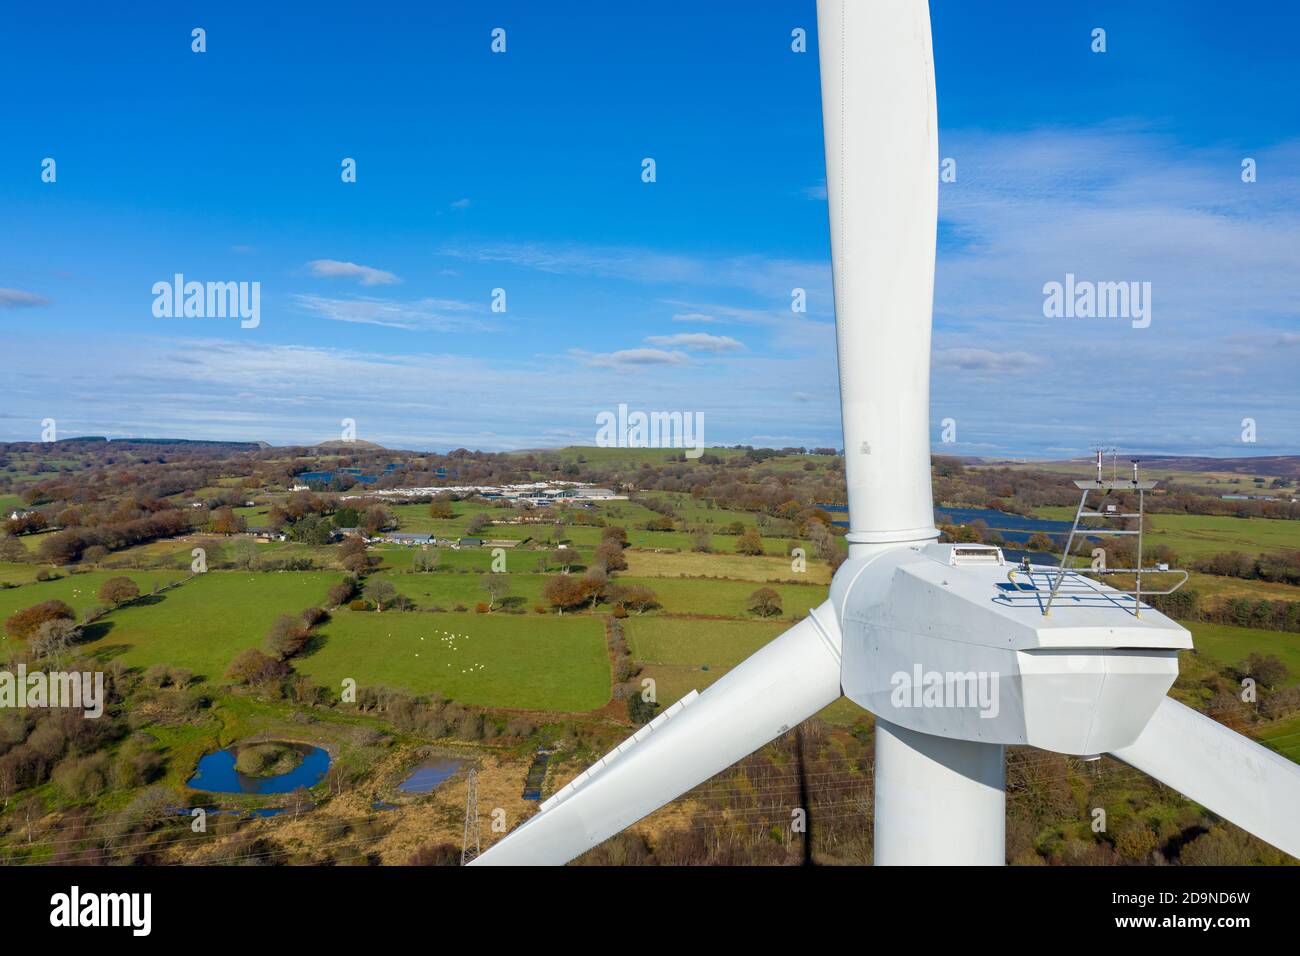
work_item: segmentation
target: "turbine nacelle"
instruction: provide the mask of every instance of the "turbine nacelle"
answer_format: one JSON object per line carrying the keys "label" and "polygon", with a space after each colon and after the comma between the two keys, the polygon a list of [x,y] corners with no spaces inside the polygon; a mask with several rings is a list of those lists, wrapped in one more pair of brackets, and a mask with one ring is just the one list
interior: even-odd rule
{"label": "turbine nacelle", "polygon": [[[1160,613],[1143,606],[1140,618],[1130,596],[1095,582],[1055,604],[1050,615],[1044,615],[1045,593],[1034,586],[992,546],[928,543],[881,549],[865,556],[852,557],[837,571],[831,592],[842,634],[842,687],[845,695],[877,716],[908,729],[937,736],[984,743],[1030,745],[1067,754],[1091,755],[1126,747],[1138,737],[1178,674],[1177,651],[1192,646],[1189,632]],[[1055,572],[1039,570],[1039,581]]]}

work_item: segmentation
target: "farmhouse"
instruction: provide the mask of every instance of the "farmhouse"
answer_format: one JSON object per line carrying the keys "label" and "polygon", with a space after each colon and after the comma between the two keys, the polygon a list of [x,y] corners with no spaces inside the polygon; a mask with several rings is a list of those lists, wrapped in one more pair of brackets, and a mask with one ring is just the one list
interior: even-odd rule
{"label": "farmhouse", "polygon": [[371,540],[376,540],[387,543],[398,544],[406,546],[419,546],[435,544],[435,536],[428,533],[411,533],[385,532]]}
{"label": "farmhouse", "polygon": [[270,527],[249,527],[246,533],[259,541],[269,542],[274,541],[286,541],[288,537],[286,533]]}

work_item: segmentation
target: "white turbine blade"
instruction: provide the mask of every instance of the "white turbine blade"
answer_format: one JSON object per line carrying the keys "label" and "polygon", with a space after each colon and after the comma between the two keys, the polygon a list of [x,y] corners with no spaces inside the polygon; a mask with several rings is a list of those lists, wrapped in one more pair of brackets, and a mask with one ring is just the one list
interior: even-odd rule
{"label": "white turbine blade", "polygon": [[541,805],[541,811],[476,859],[474,865],[557,865],[565,863],[716,774],[830,704],[840,696],[839,629],[829,601],[749,658],[700,695],[694,692],[675,704]]}
{"label": "white turbine blade", "polygon": [[840,382],[851,543],[911,541],[936,537],[930,479],[929,370],[938,191],[937,115],[928,0],[819,0],[817,5],[824,132]]}
{"label": "white turbine blade", "polygon": [[1266,842],[1300,858],[1300,766],[1190,708],[1166,697],[1134,744],[1112,752],[1115,757],[1158,780]]}

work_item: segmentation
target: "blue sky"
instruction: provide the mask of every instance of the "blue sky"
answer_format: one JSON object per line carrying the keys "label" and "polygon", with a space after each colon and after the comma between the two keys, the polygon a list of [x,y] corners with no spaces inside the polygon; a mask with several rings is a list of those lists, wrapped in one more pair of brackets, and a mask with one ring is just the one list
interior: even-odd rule
{"label": "blue sky", "polygon": [[[594,442],[596,414],[615,407],[703,412],[709,443],[840,445],[814,9],[812,2],[598,3],[142,4],[77,12],[28,4],[10,13],[0,41],[0,315],[6,348],[0,440],[35,440],[46,417],[65,435],[171,436],[308,442],[337,437],[343,417],[357,420],[357,436],[397,447],[498,449]],[[1134,450],[1223,455],[1300,453],[1296,365],[1300,356],[1300,66],[1291,49],[1300,14],[1290,5],[1257,5],[1240,14],[1211,3],[932,3],[942,155],[957,160],[957,181],[941,184],[932,412],[937,450],[1061,458],[1099,443]],[[1120,319],[1044,319],[1042,286],[1070,272],[1085,280],[1152,282],[1152,325],[1141,330]],[[261,283],[261,325],[211,318],[155,318],[151,286],[180,272],[189,279]],[[807,314],[789,312],[793,286],[808,289]],[[957,443],[938,445],[942,418],[957,420]],[[794,27],[809,31],[807,54],[789,50]],[[207,30],[207,53],[191,53],[191,28]],[[340,182],[342,158],[356,158],[357,183]],[[506,29],[506,54],[490,52],[492,28]],[[1093,27],[1107,30],[1105,54],[1089,51]],[[1241,182],[1242,158],[1257,160],[1258,182]],[[656,159],[657,183],[640,181],[642,158]],[[1240,442],[1245,417],[1257,420],[1258,443]],[[506,289],[507,312],[490,311],[492,289]],[[41,182],[43,158],[57,160],[57,182]]]}

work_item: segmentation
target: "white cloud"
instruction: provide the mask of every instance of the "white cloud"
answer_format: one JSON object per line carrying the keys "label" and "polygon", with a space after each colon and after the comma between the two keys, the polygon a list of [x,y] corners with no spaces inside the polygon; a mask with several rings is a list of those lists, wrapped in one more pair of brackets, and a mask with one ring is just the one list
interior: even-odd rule
{"label": "white cloud", "polygon": [[1011,372],[1034,368],[1045,364],[1043,358],[1020,351],[993,351],[975,348],[949,348],[935,351],[933,361],[936,368],[969,371]]}
{"label": "white cloud", "polygon": [[553,274],[584,275],[646,283],[742,289],[766,297],[781,298],[788,302],[792,288],[799,287],[808,290],[809,298],[830,301],[830,270],[828,261],[802,260],[756,255],[704,257],[667,253],[645,248],[596,246],[576,243],[495,243],[489,244],[445,247],[439,251],[445,256],[479,262],[497,262]]}
{"label": "white cloud", "polygon": [[383,285],[396,283],[401,280],[393,273],[359,264],[329,259],[318,259],[307,263],[313,275],[320,277],[335,278],[356,278],[365,286]]}
{"label": "white cloud", "polygon": [[446,331],[462,329],[484,329],[490,326],[467,314],[478,307],[467,303],[451,300],[429,298],[407,302],[370,297],[332,298],[309,294],[292,295],[292,301],[306,311],[332,321],[372,325],[416,331]]}
{"label": "white cloud", "polygon": [[719,353],[745,350],[745,345],[733,337],[713,335],[706,333],[677,333],[679,334],[651,336],[645,341],[658,346],[683,348],[690,351]]}
{"label": "white cloud", "polygon": [[22,308],[49,305],[49,300],[38,294],[11,288],[0,288],[0,308]]}
{"label": "white cloud", "polygon": [[605,353],[587,353],[575,350],[571,353],[584,360],[586,364],[593,367],[614,368],[621,368],[645,366],[681,366],[689,364],[689,358],[685,353],[647,348],[634,348]]}
{"label": "white cloud", "polygon": [[471,200],[467,198],[461,198],[454,201],[450,204],[450,207],[457,210],[469,208],[471,204]]}

